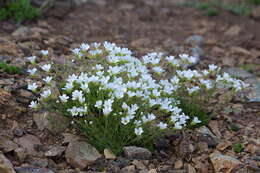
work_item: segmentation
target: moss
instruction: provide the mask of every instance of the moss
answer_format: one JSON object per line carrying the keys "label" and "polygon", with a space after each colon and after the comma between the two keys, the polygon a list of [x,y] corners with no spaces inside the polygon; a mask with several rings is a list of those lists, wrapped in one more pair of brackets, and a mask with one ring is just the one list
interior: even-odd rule
{"label": "moss", "polygon": [[243,151],[244,149],[243,143],[242,145],[239,141],[237,144],[236,142],[233,146],[233,148],[234,152],[239,153]]}
{"label": "moss", "polygon": [[0,69],[1,69],[7,73],[10,74],[21,74],[22,70],[20,67],[9,65],[3,62],[0,62]]}
{"label": "moss", "polygon": [[4,20],[8,18],[14,18],[14,20],[18,23],[19,23],[27,19],[33,19],[39,16],[40,14],[40,10],[32,6],[29,0],[14,0],[0,8],[0,20]]}

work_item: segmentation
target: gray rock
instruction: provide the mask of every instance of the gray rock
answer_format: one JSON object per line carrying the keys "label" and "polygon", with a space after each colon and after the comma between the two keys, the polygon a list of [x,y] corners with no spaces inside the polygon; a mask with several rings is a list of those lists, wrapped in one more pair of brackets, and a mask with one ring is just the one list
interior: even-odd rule
{"label": "gray rock", "polygon": [[54,172],[48,169],[44,168],[37,168],[28,166],[26,167],[15,167],[15,171],[18,173],[54,173]]}
{"label": "gray rock", "polygon": [[35,167],[44,168],[48,166],[48,159],[39,158],[31,157],[25,160],[31,165]]}
{"label": "gray rock", "polygon": [[15,142],[25,149],[26,149],[26,152],[32,154],[34,154],[38,152],[35,150],[35,146],[38,145],[42,145],[39,139],[35,136],[27,134],[28,135],[22,136],[24,137],[17,138],[16,137]]}
{"label": "gray rock", "polygon": [[28,27],[22,26],[19,27],[19,28],[15,30],[12,34],[12,36],[19,38],[21,37],[25,37],[29,36],[32,32],[31,31]]}
{"label": "gray rock", "polygon": [[240,68],[224,68],[223,71],[229,73],[231,76],[242,79],[254,78],[256,77],[252,74]]}
{"label": "gray rock", "polygon": [[18,149],[18,145],[12,141],[7,138],[3,137],[0,136],[0,150],[1,150],[5,153],[15,150],[17,147]]}
{"label": "gray rock", "polygon": [[212,147],[216,147],[219,144],[220,140],[220,139],[211,132],[207,127],[203,126],[195,130],[201,134],[199,137],[199,140],[207,143],[208,145],[208,146]]}
{"label": "gray rock", "polygon": [[15,148],[14,154],[15,156],[21,163],[24,162],[24,161],[28,154],[26,153],[26,149],[22,148],[17,148],[16,150]]}
{"label": "gray rock", "polygon": [[1,86],[6,85],[13,85],[14,83],[14,79],[12,78],[8,78],[10,79],[1,79],[0,82],[0,86],[3,85]]}
{"label": "gray rock", "polygon": [[0,152],[0,172],[3,173],[16,173],[14,170],[12,163],[7,159],[1,151]]}
{"label": "gray rock", "polygon": [[260,6],[256,7],[252,12],[252,16],[255,18],[259,19],[260,17]]}
{"label": "gray rock", "polygon": [[58,146],[54,146],[56,147],[53,147],[45,153],[45,156],[48,157],[60,157],[63,153],[65,151],[66,147]]}
{"label": "gray rock", "polygon": [[121,173],[135,173],[136,171],[135,166],[133,165],[129,165],[131,166],[127,166],[121,169]]}
{"label": "gray rock", "polygon": [[72,166],[80,169],[84,169],[85,168],[89,165],[93,164],[97,159],[101,157],[100,153],[92,146],[89,144],[83,141],[74,141],[69,144],[65,152],[65,157],[68,163]]}
{"label": "gray rock", "polygon": [[[43,112],[38,112],[33,114],[33,119],[37,126],[39,130],[47,129],[54,134],[60,133],[64,131],[67,127],[69,124],[69,120],[65,117],[60,114],[54,112],[50,112],[42,111]],[[59,122],[58,124],[56,123]]]}
{"label": "gray rock", "polygon": [[217,153],[213,153],[210,155],[210,159],[216,172],[218,172],[224,169],[228,171],[226,172],[232,172],[232,170],[236,167],[241,164],[241,162],[235,158],[234,158],[230,156],[224,155]]}
{"label": "gray rock", "polygon": [[132,159],[139,159],[146,160],[151,158],[152,157],[152,153],[147,149],[140,147],[132,146],[128,146],[123,148],[124,154],[127,158]]}
{"label": "gray rock", "polygon": [[259,104],[260,100],[260,80],[252,80],[249,82],[247,82],[251,84],[250,85],[249,92],[244,96],[247,98],[248,102],[258,102]]}
{"label": "gray rock", "polygon": [[189,37],[185,40],[185,42],[193,47],[199,46],[197,47],[202,47],[203,45],[204,40],[202,36],[198,35],[193,35]]}

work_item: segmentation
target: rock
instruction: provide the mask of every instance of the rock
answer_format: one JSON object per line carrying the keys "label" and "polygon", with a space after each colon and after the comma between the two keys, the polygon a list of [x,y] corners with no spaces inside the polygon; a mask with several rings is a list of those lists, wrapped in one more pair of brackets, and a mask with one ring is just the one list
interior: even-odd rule
{"label": "rock", "polygon": [[129,165],[131,166],[127,166],[121,169],[121,173],[135,173],[136,171],[135,170],[135,166],[133,165]]}
{"label": "rock", "polygon": [[181,169],[183,166],[183,161],[181,160],[177,160],[174,164],[174,168],[177,169]]}
{"label": "rock", "polygon": [[64,133],[62,134],[64,137],[62,144],[65,145],[75,141],[83,141],[86,139],[84,138],[83,137],[68,133]]}
{"label": "rock", "polygon": [[203,141],[207,143],[209,147],[216,147],[220,141],[220,139],[211,132],[207,127],[203,126],[195,130],[200,133],[202,134],[199,137],[200,141]]}
{"label": "rock", "polygon": [[30,29],[28,27],[24,26],[21,26],[13,32],[12,35],[13,36],[17,38],[23,38],[28,36],[32,33]]}
{"label": "rock", "polygon": [[221,151],[225,150],[227,148],[233,144],[229,141],[224,141],[220,143],[219,143],[216,148]]}
{"label": "rock", "polygon": [[135,168],[142,170],[146,170],[147,169],[143,162],[140,160],[135,160],[131,163],[137,167]]}
{"label": "rock", "polygon": [[157,173],[156,169],[152,169],[147,172],[149,173]]}
{"label": "rock", "polygon": [[31,165],[35,167],[44,168],[48,166],[48,159],[38,158],[32,157],[34,158],[29,157],[29,158],[25,160]]}
{"label": "rock", "polygon": [[7,159],[1,151],[0,152],[0,172],[3,173],[16,173],[14,170],[12,163]]}
{"label": "rock", "polygon": [[246,99],[247,97],[248,102],[260,102],[260,80],[252,80],[251,82],[250,80],[250,85],[251,85],[249,89],[250,89],[249,93],[245,94]]}
{"label": "rock", "polygon": [[[62,132],[66,129],[69,124],[69,123],[68,119],[58,113],[54,112],[46,112],[45,111],[38,113],[34,113],[33,116],[34,121],[36,124],[39,130],[47,129],[54,134],[56,134]],[[59,122],[58,124],[56,123]]]}
{"label": "rock", "polygon": [[197,47],[195,46],[202,47],[203,45],[204,40],[203,37],[201,35],[193,35],[189,37],[185,40],[185,42],[193,47]]}
{"label": "rock", "polygon": [[78,6],[83,4],[89,1],[90,0],[73,0],[73,3]]}
{"label": "rock", "polygon": [[242,79],[254,78],[256,77],[252,74],[240,68],[224,68],[223,71],[229,73],[231,76]]}
{"label": "rock", "polygon": [[107,149],[104,149],[104,155],[106,159],[116,159],[116,157],[111,150]]}
{"label": "rock", "polygon": [[242,29],[238,26],[236,25],[235,25],[231,27],[223,34],[226,36],[234,37],[239,35]]}
{"label": "rock", "polygon": [[65,157],[67,161],[71,166],[81,169],[83,169],[89,165],[90,165],[96,161],[94,160],[96,160],[101,157],[101,156],[97,150],[89,144],[83,141],[72,141],[68,146],[65,152]]}
{"label": "rock", "polygon": [[194,167],[190,164],[188,164],[188,173],[196,173],[196,171]]}
{"label": "rock", "polygon": [[26,153],[26,149],[22,148],[17,148],[14,152],[15,157],[22,163],[22,161],[23,163],[26,158],[28,154]]}
{"label": "rock", "polygon": [[252,16],[255,18],[259,19],[260,17],[260,6],[259,6],[255,8],[254,8],[252,12]]}
{"label": "rock", "polygon": [[14,83],[14,79],[12,78],[8,79],[1,79],[0,82],[0,86],[3,85],[1,86],[6,85],[13,85]]}
{"label": "rock", "polygon": [[15,169],[16,173],[54,173],[54,172],[48,169],[44,168],[37,168],[28,166],[26,167],[15,167]]}
{"label": "rock", "polygon": [[4,152],[5,153],[15,150],[17,147],[18,149],[18,145],[12,141],[7,138],[3,137],[0,136],[0,150]]}
{"label": "rock", "polygon": [[42,145],[39,139],[35,136],[27,134],[27,135],[15,139],[15,142],[21,146],[25,149],[26,149],[26,152],[32,154],[37,153],[36,149],[35,151],[35,146],[40,145]]}
{"label": "rock", "polygon": [[45,155],[47,157],[52,157],[50,158],[55,157],[60,157],[63,153],[65,151],[66,147],[58,146],[54,146],[56,147],[51,147],[51,149],[46,152]]}
{"label": "rock", "polygon": [[164,137],[160,138],[158,138],[155,142],[155,144],[154,144],[156,148],[160,150],[169,148],[171,145],[170,146],[170,141]]}
{"label": "rock", "polygon": [[218,121],[214,120],[213,120],[209,122],[209,126],[210,128],[217,137],[220,138],[222,136],[219,130],[219,125]]}
{"label": "rock", "polygon": [[129,10],[133,10],[135,8],[134,4],[127,3],[123,3],[119,5],[118,9],[124,11]]}
{"label": "rock", "polygon": [[124,154],[127,158],[132,159],[137,159],[146,160],[151,158],[152,154],[149,150],[141,147],[131,146],[127,146],[129,147],[125,147],[123,148]]}
{"label": "rock", "polygon": [[217,153],[213,153],[210,155],[210,159],[216,172],[219,172],[225,170],[225,172],[229,173],[236,167],[242,163],[238,160],[230,156],[224,155]]}

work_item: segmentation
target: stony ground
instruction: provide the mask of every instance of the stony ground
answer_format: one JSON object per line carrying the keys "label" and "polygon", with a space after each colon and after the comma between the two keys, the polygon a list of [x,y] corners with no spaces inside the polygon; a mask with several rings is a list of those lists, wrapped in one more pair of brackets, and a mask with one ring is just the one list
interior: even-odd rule
{"label": "stony ground", "polygon": [[[47,15],[34,22],[28,22],[23,25],[16,25],[9,21],[0,22],[0,60],[25,68],[27,65],[25,56],[38,55],[40,49],[49,49],[55,62],[60,63],[67,57],[71,48],[82,42],[103,41],[107,40],[132,49],[138,56],[151,51],[161,51],[173,54],[184,51],[200,55],[200,66],[211,63],[222,66],[225,71],[246,81],[251,84],[251,88],[239,95],[221,110],[214,111],[209,115],[213,118],[209,124],[194,131],[188,130],[168,135],[156,142],[156,149],[153,153],[141,148],[125,148],[125,153],[115,158],[111,153],[97,153],[93,147],[89,146],[82,136],[58,115],[44,115],[44,113],[33,113],[27,108],[29,103],[35,96],[30,92],[26,90],[28,79],[26,73],[19,75],[10,75],[0,70],[0,173],[41,173],[108,172],[177,173],[193,173],[228,172],[243,173],[260,172],[260,48],[260,19],[255,18],[238,16],[225,12],[215,17],[207,17],[202,12],[189,8],[177,5],[177,1],[173,2],[169,0],[157,1],[153,3],[149,0],[131,0],[114,1],[97,0],[88,2],[72,8],[68,2],[58,1],[56,7],[50,10]],[[241,152],[235,153],[234,144],[241,144],[244,148]],[[221,104],[222,98],[216,98],[216,103]],[[55,117],[54,121],[48,120],[48,116]],[[63,122],[61,126],[57,126],[55,122]],[[84,152],[79,148],[86,148]]]}

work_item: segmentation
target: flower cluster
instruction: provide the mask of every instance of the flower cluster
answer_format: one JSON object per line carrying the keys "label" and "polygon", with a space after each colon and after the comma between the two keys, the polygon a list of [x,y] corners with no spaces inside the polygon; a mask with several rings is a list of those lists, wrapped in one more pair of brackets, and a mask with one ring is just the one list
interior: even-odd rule
{"label": "flower cluster", "polygon": [[[54,99],[56,107],[63,113],[82,126],[90,128],[100,124],[99,119],[105,122],[112,121],[117,124],[116,128],[127,128],[132,131],[128,133],[134,133],[138,139],[142,139],[152,128],[160,132],[166,129],[181,129],[187,126],[202,123],[197,115],[190,115],[185,112],[180,105],[180,96],[188,98],[195,95],[203,95],[209,91],[221,89],[226,89],[238,91],[244,88],[246,85],[243,81],[233,78],[226,73],[220,74],[220,68],[214,65],[209,65],[208,69],[200,70],[191,70],[186,68],[197,60],[196,58],[185,54],[181,54],[176,57],[172,56],[166,56],[162,53],[149,53],[140,59],[134,57],[129,49],[116,46],[114,43],[105,42],[92,44],[82,43],[79,48],[72,49],[72,53],[76,56],[75,62],[81,63],[86,62],[93,67],[87,71],[70,74],[64,79],[64,83],[60,89],[60,95]],[[52,95],[52,89],[45,88],[39,95],[41,97],[36,101],[32,101],[29,107],[36,108],[44,102],[49,100]],[[52,63],[41,65],[40,69],[43,73],[48,74],[43,80],[49,86],[56,77],[51,75]],[[34,92],[38,92],[36,83],[28,84],[28,89]],[[31,75],[35,75],[37,71],[36,67],[28,70]],[[28,57],[29,62],[34,64],[37,57]],[[41,51],[44,56],[49,55],[45,51]]]}

